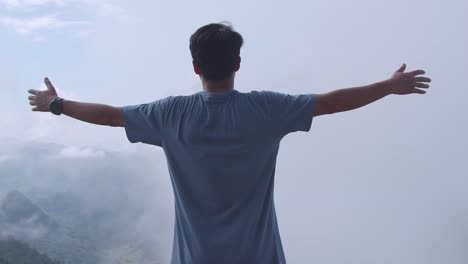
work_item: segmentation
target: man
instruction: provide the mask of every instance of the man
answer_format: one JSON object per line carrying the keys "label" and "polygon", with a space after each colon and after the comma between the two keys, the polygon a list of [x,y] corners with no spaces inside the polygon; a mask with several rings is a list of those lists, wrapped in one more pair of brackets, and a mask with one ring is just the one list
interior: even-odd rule
{"label": "man", "polygon": [[133,143],[141,142],[162,147],[166,155],[175,197],[175,225],[171,263],[210,263],[221,264],[240,263],[273,264],[286,263],[278,228],[273,197],[276,159],[281,139],[288,134],[297,131],[309,131],[313,117],[356,109],[392,94],[424,94],[430,78],[420,76],[425,72],[421,70],[405,72],[406,64],[402,65],[389,79],[366,86],[337,90],[323,94],[310,94],[292,95],[268,91],[253,91],[245,94],[234,89],[235,74],[240,68],[240,50],[244,39],[227,24],[209,24],[198,29],[189,39],[194,72],[199,75],[203,86],[203,91],[187,96],[172,96],[145,104],[120,107],[72,101],[60,98],[48,78],[44,81],[48,89],[44,91],[31,90],[29,98],[32,110],[66,115],[89,123],[119,127],[124,127],[129,141]]}

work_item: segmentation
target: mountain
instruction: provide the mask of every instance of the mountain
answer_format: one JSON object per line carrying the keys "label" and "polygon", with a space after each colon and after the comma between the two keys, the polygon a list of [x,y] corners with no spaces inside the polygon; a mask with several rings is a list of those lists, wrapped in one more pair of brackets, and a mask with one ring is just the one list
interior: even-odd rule
{"label": "mountain", "polygon": [[[31,195],[36,203],[55,219],[72,231],[73,235],[91,240],[97,247],[99,251],[100,259],[103,263],[134,264],[153,264],[160,263],[161,255],[158,249],[163,247],[155,236],[144,235],[140,232],[146,232],[147,229],[135,230],[138,219],[142,212],[135,210],[129,210],[128,205],[122,204],[117,205],[111,201],[105,207],[101,206],[93,206],[91,202],[100,202],[88,197],[78,196],[68,192],[58,192],[56,193],[36,193]],[[144,240],[149,237],[153,240]]]}
{"label": "mountain", "polygon": [[36,225],[40,225],[47,229],[52,228],[56,228],[58,225],[45,213],[36,205],[22,193],[16,190],[8,193],[4,199],[0,206],[0,210],[2,213],[2,220],[9,224],[15,224],[30,223]]}
{"label": "mountain", "polygon": [[40,252],[60,261],[65,264],[93,264],[98,263],[99,256],[97,248],[94,242],[90,240],[76,235],[69,229],[61,225],[53,218],[46,213],[22,193],[18,191],[11,191],[5,197],[0,205],[0,237],[11,237],[26,242],[36,249]]}
{"label": "mountain", "polygon": [[[160,262],[155,260],[161,258],[156,249],[162,247],[153,240],[144,240],[147,236],[142,236],[143,229],[137,232],[127,226],[133,224],[129,218],[140,214],[134,211],[118,213],[120,208],[108,207],[114,210],[109,211],[102,208],[90,208],[89,204],[83,205],[82,198],[64,192],[51,194],[47,193],[26,195],[18,191],[10,191],[4,197],[3,202],[0,201],[0,236],[8,236],[27,243],[39,252],[47,255],[63,264],[88,264],[105,263],[128,264],[155,264]],[[4,264],[1,258],[0,264]],[[29,197],[33,197],[32,201]]]}
{"label": "mountain", "polygon": [[46,255],[42,254],[28,246],[28,245],[17,240],[11,238],[5,239],[0,239],[0,264],[59,264],[59,262],[52,260]]}
{"label": "mountain", "polygon": [[49,216],[22,193],[18,191],[10,191],[4,198],[0,206],[0,236],[6,237],[15,237],[21,240],[30,240],[38,238],[45,235],[49,232],[58,228],[58,224]]}

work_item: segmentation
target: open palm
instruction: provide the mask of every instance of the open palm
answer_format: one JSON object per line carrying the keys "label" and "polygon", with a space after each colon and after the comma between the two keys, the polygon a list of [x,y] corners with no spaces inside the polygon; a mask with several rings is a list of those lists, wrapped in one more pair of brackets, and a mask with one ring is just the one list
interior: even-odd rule
{"label": "open palm", "polygon": [[40,90],[31,89],[27,91],[31,94],[33,94],[28,97],[30,106],[35,106],[30,110],[35,111],[46,112],[50,112],[49,107],[50,102],[52,102],[56,97],[57,99],[58,95],[54,87],[48,78],[44,78],[44,82],[47,88],[47,90],[39,91]]}
{"label": "open palm", "polygon": [[425,74],[425,70],[417,70],[409,72],[405,72],[406,64],[403,64],[392,76],[390,80],[392,84],[392,93],[401,95],[410,94],[424,94],[426,93],[425,89],[429,88],[429,83],[432,80],[428,77],[420,76]]}

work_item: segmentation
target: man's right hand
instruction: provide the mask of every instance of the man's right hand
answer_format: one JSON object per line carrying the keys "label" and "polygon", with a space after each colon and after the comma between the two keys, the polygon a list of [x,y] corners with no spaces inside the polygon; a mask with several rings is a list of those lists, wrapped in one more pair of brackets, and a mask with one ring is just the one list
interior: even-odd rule
{"label": "man's right hand", "polygon": [[43,80],[47,88],[47,90],[40,91],[33,89],[28,90],[29,94],[33,94],[28,97],[30,106],[35,106],[30,110],[35,111],[46,112],[50,112],[49,108],[49,104],[56,98],[58,97],[58,95],[54,87],[48,78],[47,77]]}
{"label": "man's right hand", "polygon": [[419,76],[425,74],[425,70],[417,70],[409,72],[404,72],[406,68],[406,64],[403,64],[392,76],[391,78],[387,80],[390,83],[391,93],[400,95],[411,94],[424,94],[427,92],[421,88],[425,89],[429,88],[428,82],[432,82],[430,78]]}

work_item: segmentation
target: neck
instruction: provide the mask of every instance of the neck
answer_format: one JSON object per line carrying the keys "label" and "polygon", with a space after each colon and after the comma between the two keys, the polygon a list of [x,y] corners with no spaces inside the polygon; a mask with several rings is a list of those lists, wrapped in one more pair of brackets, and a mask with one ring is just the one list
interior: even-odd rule
{"label": "neck", "polygon": [[204,91],[211,92],[220,93],[229,91],[234,89],[234,73],[232,76],[225,80],[220,81],[206,80],[201,77],[202,84],[203,88]]}

